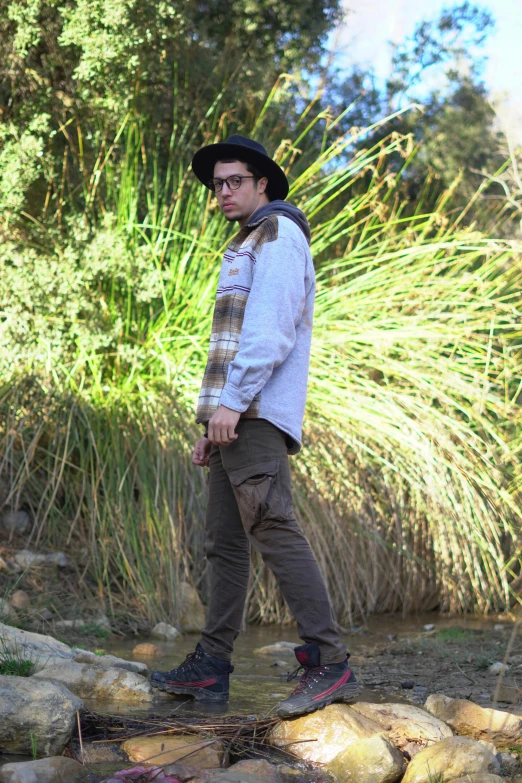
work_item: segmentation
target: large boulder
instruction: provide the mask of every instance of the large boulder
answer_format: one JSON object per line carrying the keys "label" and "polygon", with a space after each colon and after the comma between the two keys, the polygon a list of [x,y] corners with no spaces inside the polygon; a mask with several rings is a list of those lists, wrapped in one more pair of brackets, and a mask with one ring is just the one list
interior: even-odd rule
{"label": "large boulder", "polygon": [[39,756],[52,756],[61,754],[71,737],[76,720],[76,712],[83,707],[83,702],[61,684],[44,681],[38,681],[33,677],[0,676],[0,752],[13,754],[32,755],[34,745]]}
{"label": "large boulder", "polygon": [[287,749],[299,758],[322,763],[329,763],[342,751],[358,740],[365,739],[381,732],[381,727],[374,721],[351,710],[349,706],[344,704],[333,704],[313,713],[291,720],[284,720],[275,726],[270,735],[270,741],[273,745]]}
{"label": "large boulder", "polygon": [[82,698],[88,699],[121,701],[130,704],[154,701],[151,685],[146,678],[138,674],[117,668],[107,668],[77,663],[73,661],[64,661],[60,664],[53,663],[37,672],[31,678],[32,682],[37,679],[48,680],[62,683],[73,693]]}
{"label": "large boulder", "polygon": [[18,657],[30,660],[37,664],[50,658],[65,659],[63,660],[71,659],[73,655],[71,648],[67,645],[49,636],[22,630],[2,623],[0,623],[0,637],[2,640],[2,645],[6,652],[14,652]]}
{"label": "large boulder", "polygon": [[340,783],[393,783],[400,778],[404,771],[406,763],[402,754],[388,739],[384,733],[355,742],[339,753],[329,765],[328,769]]}
{"label": "large boulder", "polygon": [[507,745],[520,742],[522,738],[522,721],[520,717],[503,711],[481,707],[468,700],[462,699],[456,699],[440,694],[435,694],[428,697],[425,706],[429,712],[452,727],[457,734],[478,739],[491,741],[498,745]]}
{"label": "large boulder", "polygon": [[30,660],[34,663],[36,672],[52,665],[59,665],[65,661],[71,661],[92,664],[98,667],[113,668],[118,668],[145,675],[148,673],[148,667],[143,663],[135,661],[129,661],[110,655],[97,655],[93,652],[71,647],[51,636],[23,630],[4,624],[0,622],[0,639],[2,639],[2,645],[6,652],[13,652],[17,657]]}
{"label": "large boulder", "polygon": [[201,631],[205,624],[206,618],[206,610],[196,589],[187,582],[181,582],[177,596],[180,614],[180,627],[182,631],[188,633]]}
{"label": "large boulder", "polygon": [[172,736],[160,735],[162,736],[142,737],[128,740],[122,745],[122,749],[132,761],[161,766],[172,764],[179,761],[185,761],[192,766],[203,769],[212,769],[220,766],[223,756],[223,745],[221,741],[201,739],[193,736],[186,736],[182,735]]}
{"label": "large boulder", "polygon": [[378,724],[395,746],[412,757],[424,748],[453,735],[451,728],[445,723],[419,707],[407,704],[391,703],[375,703],[359,702],[350,706],[351,710],[372,720]]}
{"label": "large boulder", "polygon": [[56,757],[17,763],[9,763],[0,768],[0,783],[82,783],[87,780],[88,775],[86,768],[73,759],[61,756]]}
{"label": "large boulder", "polygon": [[471,775],[482,773],[498,774],[500,770],[500,765],[495,755],[482,744],[472,739],[465,737],[451,737],[424,749],[414,757],[408,766],[402,783],[443,783]]}

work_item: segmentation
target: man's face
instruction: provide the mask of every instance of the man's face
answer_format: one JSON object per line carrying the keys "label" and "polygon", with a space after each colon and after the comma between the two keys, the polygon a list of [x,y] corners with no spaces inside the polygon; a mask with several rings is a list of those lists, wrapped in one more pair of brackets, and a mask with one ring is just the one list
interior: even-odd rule
{"label": "man's face", "polygon": [[250,178],[241,180],[241,184],[238,190],[231,190],[225,181],[221,190],[215,194],[220,208],[228,221],[238,221],[243,226],[252,213],[260,206],[268,201],[266,193],[267,178],[263,177],[256,184],[244,162],[235,161],[233,162],[216,162],[214,169],[214,178],[224,180],[232,176],[242,176]]}

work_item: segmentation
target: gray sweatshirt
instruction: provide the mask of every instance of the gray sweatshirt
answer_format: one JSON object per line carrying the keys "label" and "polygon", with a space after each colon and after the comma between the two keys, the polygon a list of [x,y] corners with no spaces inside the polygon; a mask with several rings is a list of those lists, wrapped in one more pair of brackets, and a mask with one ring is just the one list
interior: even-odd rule
{"label": "gray sweatshirt", "polygon": [[241,418],[260,418],[268,420],[286,433],[289,454],[296,454],[301,448],[302,426],[306,397],[315,292],[315,274],[309,246],[310,232],[304,213],[285,201],[278,200],[269,203],[255,212],[248,223],[235,237],[224,254],[217,290],[208,358],[197,407],[197,422],[206,423],[220,404],[241,413]]}

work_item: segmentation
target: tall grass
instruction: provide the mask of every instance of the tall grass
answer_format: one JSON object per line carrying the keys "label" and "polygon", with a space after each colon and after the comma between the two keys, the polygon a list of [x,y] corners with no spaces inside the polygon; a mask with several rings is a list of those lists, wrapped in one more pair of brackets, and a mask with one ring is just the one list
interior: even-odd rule
{"label": "tall grass", "polygon": [[[400,173],[394,173],[389,161],[412,154],[408,140],[394,135],[355,155],[352,150],[365,131],[339,136],[337,120],[325,114],[308,121],[305,110],[294,139],[281,142],[276,155],[293,180],[290,197],[310,218],[318,285],[304,452],[294,463],[296,510],[327,578],[339,620],[344,624],[369,612],[426,610],[489,611],[509,607],[517,598],[509,583],[519,575],[520,471],[515,457],[520,448],[521,351],[520,244],[480,232],[467,215],[451,213],[449,192],[430,213],[410,206],[400,195]],[[177,615],[176,584],[187,578],[209,595],[203,552],[206,475],[190,463],[195,402],[205,360],[220,257],[232,233],[207,192],[189,172],[188,162],[196,142],[225,136],[230,118],[217,101],[203,118],[174,129],[168,150],[160,150],[150,127],[128,115],[113,139],[95,154],[85,178],[79,224],[85,219],[94,227],[75,251],[80,271],[92,263],[93,243],[100,235],[115,251],[85,283],[92,317],[64,320],[58,303],[46,312],[42,329],[71,329],[76,337],[47,350],[44,362],[30,339],[1,394],[1,473],[9,483],[8,504],[30,506],[35,518],[30,545],[45,543],[84,551],[83,579],[90,580],[112,613],[130,610],[147,621]],[[250,621],[281,621],[289,617],[273,579],[255,555],[247,610]],[[239,130],[275,140],[278,84],[251,127]],[[62,211],[79,211],[73,193]],[[323,138],[320,155],[313,156],[319,131]],[[67,258],[66,246],[51,251]]]}

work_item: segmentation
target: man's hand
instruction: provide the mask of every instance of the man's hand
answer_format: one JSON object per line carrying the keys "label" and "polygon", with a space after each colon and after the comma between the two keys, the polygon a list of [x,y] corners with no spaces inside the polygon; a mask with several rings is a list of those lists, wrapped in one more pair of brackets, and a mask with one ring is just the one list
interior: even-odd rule
{"label": "man's hand", "polygon": [[235,432],[235,428],[240,417],[240,412],[228,408],[222,405],[220,405],[209,421],[208,426],[208,438],[210,442],[218,446],[226,446],[231,444],[238,436]]}
{"label": "man's hand", "polygon": [[193,464],[203,467],[205,466],[209,467],[209,460],[211,445],[209,439],[204,436],[198,440],[195,446],[192,459]]}

